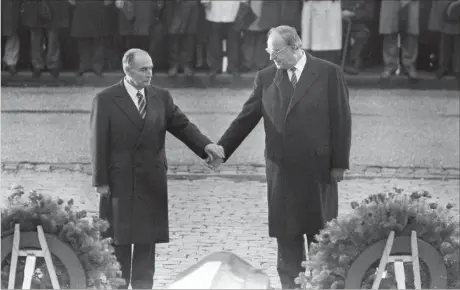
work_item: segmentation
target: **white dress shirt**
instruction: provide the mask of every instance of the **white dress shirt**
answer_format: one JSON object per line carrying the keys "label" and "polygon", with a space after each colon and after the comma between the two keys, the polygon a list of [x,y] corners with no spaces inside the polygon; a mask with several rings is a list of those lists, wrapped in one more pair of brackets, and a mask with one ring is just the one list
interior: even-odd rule
{"label": "white dress shirt", "polygon": [[[304,52],[302,57],[301,58],[294,67],[296,68],[295,72],[296,74],[297,80],[298,82],[306,64],[307,60],[305,52]],[[287,70],[288,75],[290,80],[291,80],[292,76],[292,72],[291,70]]]}
{"label": "white dress shirt", "polygon": [[138,110],[139,110],[139,105],[138,101],[137,92],[140,91],[145,98],[145,89],[138,90],[130,84],[127,81],[125,77],[124,79],[124,86],[131,98]]}

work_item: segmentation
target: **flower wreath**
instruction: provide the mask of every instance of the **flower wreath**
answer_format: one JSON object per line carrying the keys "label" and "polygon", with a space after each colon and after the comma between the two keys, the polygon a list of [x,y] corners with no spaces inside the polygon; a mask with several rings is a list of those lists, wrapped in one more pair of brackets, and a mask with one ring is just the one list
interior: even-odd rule
{"label": "flower wreath", "polygon": [[[86,216],[86,211],[73,212],[73,199],[66,203],[60,198],[56,200],[33,191],[29,193],[28,197],[24,198],[24,190],[22,186],[13,186],[6,208],[2,208],[1,215],[2,239],[13,234],[15,225],[19,223],[21,232],[35,232],[38,225],[41,225],[45,234],[54,235],[61,241],[70,246],[77,256],[85,272],[87,288],[106,289],[116,288],[125,281],[120,280],[120,266],[114,254],[110,238],[101,239],[101,234],[109,228],[108,222],[95,217],[91,221]],[[45,261],[37,259],[37,266],[32,279],[31,289],[53,289],[50,277],[47,270]],[[69,274],[59,259],[52,255],[53,262],[61,289],[69,288]],[[1,275],[2,279],[2,288],[7,289],[10,268],[11,254],[2,261]],[[23,279],[25,260],[20,257],[17,264],[15,289],[21,288],[20,284]]]}
{"label": "flower wreath", "polygon": [[[317,237],[317,243],[311,246],[308,261],[303,263],[304,268],[311,270],[310,275],[301,272],[296,281],[304,289],[314,288],[319,289],[344,289],[346,276],[353,263],[361,253],[374,244],[388,237],[391,231],[395,231],[395,236],[410,236],[411,231],[416,231],[418,238],[434,247],[442,257],[447,271],[447,289],[460,289],[460,234],[459,221],[448,211],[453,207],[450,203],[441,208],[437,203],[431,203],[426,199],[431,197],[427,191],[416,191],[411,194],[403,194],[403,189],[395,188],[393,192],[382,193],[368,196],[361,204],[354,202],[350,203],[354,211],[345,217],[333,220],[327,224]],[[393,265],[388,263],[384,278],[381,282],[380,289],[397,289]],[[361,285],[362,289],[370,289],[375,278],[378,261],[366,273]],[[428,288],[430,278],[427,274],[427,265],[420,263],[422,288]],[[407,277],[407,289],[415,289],[413,284],[411,264],[405,264],[405,272]]]}

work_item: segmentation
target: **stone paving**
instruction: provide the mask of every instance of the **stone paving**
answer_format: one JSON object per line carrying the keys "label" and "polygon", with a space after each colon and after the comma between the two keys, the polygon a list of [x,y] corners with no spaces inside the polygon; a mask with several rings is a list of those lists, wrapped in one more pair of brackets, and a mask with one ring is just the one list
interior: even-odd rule
{"label": "stone paving", "polygon": [[[239,174],[234,178],[213,177],[171,174],[169,182],[169,205],[171,242],[157,246],[157,265],[154,288],[163,288],[171,283],[176,275],[209,254],[218,251],[229,251],[235,253],[255,266],[262,269],[270,276],[271,286],[279,289],[280,285],[276,271],[276,241],[268,237],[267,223],[266,186],[262,179],[255,180]],[[27,191],[35,189],[42,193],[66,199],[74,198],[77,208],[86,210],[91,214],[96,214],[98,206],[98,196],[91,187],[89,174],[79,170],[70,169],[73,165],[66,169],[53,168],[48,164],[35,165],[27,164],[4,164],[2,170],[1,195],[3,204],[9,188],[12,184],[21,184]],[[429,191],[438,202],[443,205],[449,202],[454,204],[455,214],[458,214],[460,182],[458,178],[448,179],[440,177],[436,179],[399,179],[375,175],[374,177],[348,179],[340,183],[340,216],[351,210],[350,203],[355,200],[359,201],[371,194],[391,189],[394,185],[408,190],[422,189]]]}

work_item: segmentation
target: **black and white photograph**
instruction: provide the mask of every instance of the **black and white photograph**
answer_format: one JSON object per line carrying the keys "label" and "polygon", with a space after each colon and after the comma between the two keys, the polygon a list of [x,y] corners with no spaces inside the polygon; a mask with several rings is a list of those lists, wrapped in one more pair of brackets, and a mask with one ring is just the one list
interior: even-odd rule
{"label": "black and white photograph", "polygon": [[1,289],[460,289],[460,0],[1,0],[1,186]]}

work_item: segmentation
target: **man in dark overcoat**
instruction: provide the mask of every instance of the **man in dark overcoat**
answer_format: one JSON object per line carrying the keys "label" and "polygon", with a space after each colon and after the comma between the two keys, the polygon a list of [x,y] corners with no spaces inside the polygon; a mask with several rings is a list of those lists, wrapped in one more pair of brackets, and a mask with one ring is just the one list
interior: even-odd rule
{"label": "man in dark overcoat", "polygon": [[371,34],[371,28],[375,13],[376,0],[342,0],[341,4],[343,12],[347,11],[351,21],[351,29],[350,37],[354,40],[348,53],[346,63],[344,70],[347,73],[355,75],[359,73],[362,65],[362,52]]}
{"label": "man in dark overcoat", "polygon": [[15,75],[17,71],[16,67],[19,57],[20,42],[18,34],[19,23],[20,19],[21,0],[1,0],[1,25],[2,37],[5,36],[6,38],[4,50],[3,61],[4,64],[10,73],[11,75]]}
{"label": "man in dark overcoat", "polygon": [[52,76],[56,78],[59,76],[61,57],[59,33],[61,29],[68,27],[70,22],[69,15],[69,3],[65,0],[24,0],[22,16],[22,22],[30,31],[31,42],[30,46],[31,52],[31,61],[33,69],[33,77],[40,77],[42,71],[45,67],[45,62],[42,55],[43,51],[42,41],[45,35],[47,39],[46,52],[46,66],[50,71]]}
{"label": "man in dark overcoat", "polygon": [[439,58],[438,68],[436,75],[439,79],[452,72],[460,76],[460,19],[452,19],[448,17],[447,12],[448,7],[457,0],[436,0],[438,1],[433,1],[429,19],[428,29],[432,31],[440,34],[441,38],[438,52]]}
{"label": "man in dark overcoat", "polygon": [[71,27],[71,36],[76,38],[78,47],[79,57],[79,69],[76,76],[81,76],[87,72],[92,71],[101,77],[104,63],[104,49],[105,39],[109,36],[111,20],[109,22],[110,12],[107,7],[113,4],[113,0],[69,0],[70,4],[75,5]]}
{"label": "man in dark overcoat", "polygon": [[259,25],[260,29],[268,31],[270,29],[277,26],[284,25],[295,27],[298,33],[300,34],[301,28],[301,18],[302,14],[303,0],[291,0],[289,1],[262,1],[261,16],[260,14]]}
{"label": "man in dark overcoat", "polygon": [[[257,72],[252,93],[239,114],[216,144],[222,145],[227,161],[263,117],[266,139],[265,146],[266,171],[268,190],[268,212],[269,236],[277,238],[278,248],[278,257],[277,268],[283,289],[297,288],[294,279],[304,270],[300,265],[305,259],[304,233],[309,245],[327,222],[338,216],[338,205],[337,182],[342,180],[344,171],[349,168],[349,157],[351,138],[351,118],[347,85],[340,67],[336,65],[312,56],[301,49],[302,43],[294,27],[280,26],[270,30],[268,34],[267,49],[274,64]],[[217,159],[210,164],[215,167],[222,161]]]}
{"label": "man in dark overcoat", "polygon": [[164,26],[163,16],[162,16],[166,0],[151,0],[147,1],[133,0],[115,0],[116,7],[119,8],[118,27],[120,36],[123,38],[123,42],[126,49],[135,48],[139,48],[147,50],[153,58],[158,58],[158,52],[166,34]]}
{"label": "man in dark overcoat", "polygon": [[[174,103],[169,91],[150,85],[153,63],[147,52],[139,49],[131,49],[126,52],[122,61],[126,77],[118,83],[98,93],[93,101],[90,123],[91,123],[92,184],[100,195],[100,217],[109,221],[111,228],[105,236],[112,237],[115,248],[115,253],[121,265],[122,277],[127,280],[126,290],[130,280],[133,289],[152,289],[155,266],[155,243],[169,243],[167,172],[167,162],[165,150],[165,136],[167,131],[180,140],[201,158],[223,158],[223,148],[211,143]],[[131,263],[131,244],[135,245]]]}
{"label": "man in dark overcoat", "polygon": [[[170,68],[168,72],[169,76],[173,77],[177,75],[180,68],[184,69],[184,74],[189,77],[193,75],[193,60],[199,15],[200,4],[199,0],[172,0],[165,3],[165,12],[166,24],[168,29],[170,49]],[[203,31],[200,33],[207,33]]]}

